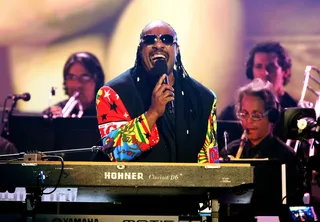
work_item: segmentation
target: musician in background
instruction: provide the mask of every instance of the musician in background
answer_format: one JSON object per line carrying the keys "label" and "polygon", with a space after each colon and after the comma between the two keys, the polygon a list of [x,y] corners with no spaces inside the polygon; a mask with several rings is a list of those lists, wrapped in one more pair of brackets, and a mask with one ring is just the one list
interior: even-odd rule
{"label": "musician in background", "polygon": [[[293,107],[297,107],[297,101],[284,90],[284,87],[289,83],[291,75],[291,65],[292,67],[291,59],[288,54],[284,47],[278,42],[261,42],[254,46],[249,53],[249,57],[246,64],[246,77],[251,80],[256,78],[260,78],[264,80],[272,83],[273,87],[273,91],[277,98],[282,108]],[[231,104],[224,108],[218,118],[220,120],[237,120],[235,109],[235,104]]]}
{"label": "musician in background", "polygon": [[[76,92],[80,92],[78,98],[83,108],[83,116],[96,116],[95,96],[99,89],[104,83],[104,73],[101,65],[99,61],[96,56],[89,52],[77,52],[70,55],[65,64],[63,69],[64,89],[66,94],[69,98],[73,96]],[[65,100],[45,110],[43,114],[47,114],[51,112],[53,116],[62,116],[62,110],[65,106],[68,100]],[[76,114],[80,111],[76,106],[70,114]]]}
{"label": "musician in background", "polygon": [[6,139],[1,136],[0,137],[0,155],[7,154],[11,154],[16,153],[18,152],[15,146],[10,142]]}
{"label": "musician in background", "polygon": [[[208,162],[207,154],[210,147],[216,146],[216,97],[214,93],[189,76],[182,64],[177,35],[174,29],[164,21],[153,21],[144,28],[141,33],[134,66],[101,88],[97,95],[97,115],[100,133],[105,145],[105,151],[112,161],[134,161],[157,162]],[[157,75],[153,73],[155,65],[158,61],[166,63],[165,71]],[[166,71],[168,75],[168,84],[162,82],[166,79]],[[174,100],[174,106],[171,105]]]}
{"label": "musician in background", "polygon": [[[233,141],[227,145],[227,149],[223,148],[220,152],[220,156],[223,158],[231,157],[231,159],[236,157],[239,149],[243,149],[240,158],[267,158],[280,161],[282,164],[286,164],[287,172],[287,203],[292,204],[298,204],[302,201],[301,190],[297,190],[301,186],[298,163],[298,160],[292,148],[288,146],[272,134],[272,130],[273,126],[277,121],[279,113],[279,109],[277,99],[274,94],[271,83],[265,81],[259,78],[256,78],[251,82],[238,90],[236,108],[238,117],[241,122],[242,127],[246,133],[247,140],[237,140]],[[264,192],[254,194],[252,201],[259,201],[264,204],[271,203],[271,205],[273,200],[271,188],[261,183],[259,188]]]}

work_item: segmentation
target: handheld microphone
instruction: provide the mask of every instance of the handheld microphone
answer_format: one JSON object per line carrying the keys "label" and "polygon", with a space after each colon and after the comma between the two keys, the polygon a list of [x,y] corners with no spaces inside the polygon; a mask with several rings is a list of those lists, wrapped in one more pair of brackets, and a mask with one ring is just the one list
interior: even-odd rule
{"label": "handheld microphone", "polygon": [[[154,67],[153,68],[154,73],[155,71],[156,76],[160,76],[164,74],[168,75],[168,69],[166,60],[162,59],[158,59],[155,63]],[[174,112],[174,105],[173,101],[171,101],[167,104],[168,106],[169,111],[172,115]],[[169,84],[168,77],[167,75],[163,82],[163,84]]]}
{"label": "handheld microphone", "polygon": [[8,96],[8,98],[12,99],[16,101],[21,99],[25,101],[29,101],[31,98],[31,97],[30,93],[25,93],[21,94],[13,94]]}

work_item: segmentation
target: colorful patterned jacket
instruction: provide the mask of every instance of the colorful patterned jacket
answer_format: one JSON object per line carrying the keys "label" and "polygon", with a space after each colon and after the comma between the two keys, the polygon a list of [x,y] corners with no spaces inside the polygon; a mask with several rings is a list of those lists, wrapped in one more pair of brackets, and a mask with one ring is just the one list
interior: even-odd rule
{"label": "colorful patterned jacket", "polygon": [[[145,111],[135,88],[134,80],[128,71],[124,73],[104,86],[98,91],[96,99],[98,124],[99,130],[105,146],[105,151],[112,161],[142,161],[138,158],[144,153],[149,152],[156,148],[160,143],[160,139],[157,123],[150,129],[146,120]],[[186,142],[182,147],[184,148],[189,145],[191,141],[197,140],[197,147],[191,147],[190,156],[195,156],[195,159],[187,158],[188,162],[197,161],[201,163],[208,163],[209,148],[217,146],[216,137],[216,131],[217,127],[216,118],[216,98],[213,92],[206,90],[201,97],[210,98],[211,102],[206,107],[206,114],[207,118],[204,118],[203,125],[207,127],[202,132],[201,139],[196,136],[188,142],[185,134],[189,134],[189,130],[182,135],[181,130],[177,130],[177,134],[181,134],[178,139],[181,143]],[[194,125],[195,130],[190,129],[192,133],[200,131],[196,122]],[[180,128],[184,121],[177,116],[176,116]],[[218,156],[217,149],[214,149],[213,155]],[[177,89],[175,89],[175,96],[177,93]],[[147,157],[145,161],[150,161]],[[151,161],[155,161],[151,157]]]}

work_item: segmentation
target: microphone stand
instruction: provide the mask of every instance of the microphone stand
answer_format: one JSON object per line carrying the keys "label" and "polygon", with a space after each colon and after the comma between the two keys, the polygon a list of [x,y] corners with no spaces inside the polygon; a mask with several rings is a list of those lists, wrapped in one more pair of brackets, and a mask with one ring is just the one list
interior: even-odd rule
{"label": "microphone stand", "polygon": [[[58,156],[53,154],[64,153],[74,153],[90,151],[93,152],[103,151],[104,146],[93,146],[89,148],[80,148],[64,150],[46,151],[45,152],[35,151],[32,153],[28,153],[23,152],[19,153],[11,154],[0,155],[0,159],[4,157],[6,158],[23,156],[23,161],[41,161],[44,159],[56,157],[57,158]],[[38,206],[41,202],[41,197],[44,193],[41,185],[44,179],[42,171],[36,176],[38,183],[39,183],[37,187],[30,188],[26,188],[26,200],[25,198],[26,208],[25,217],[26,221],[34,221]],[[61,164],[61,172],[59,177],[58,182],[53,191],[45,194],[50,194],[54,192],[58,186],[60,182],[61,177],[63,173],[64,165],[64,161],[62,157],[59,157]]]}
{"label": "microphone stand", "polygon": [[85,152],[89,151],[94,152],[102,151],[104,148],[104,146],[91,146],[93,147],[85,148],[79,148],[63,150],[45,151],[46,152],[37,151],[23,152],[11,154],[8,154],[0,155],[0,159],[5,158],[7,159],[13,157],[18,157],[23,156],[23,160],[26,161],[33,161],[42,160],[41,156],[47,155],[51,156],[52,155],[63,153],[67,154],[72,153],[76,153]]}
{"label": "microphone stand", "polygon": [[1,136],[5,136],[3,137],[8,138],[10,133],[9,126],[9,119],[12,114],[12,113],[16,106],[17,102],[16,98],[15,100],[14,98],[13,101],[9,110],[6,109],[6,102],[10,97],[9,95],[6,99],[5,104],[3,108],[3,113],[2,122],[3,126],[1,130]]}
{"label": "microphone stand", "polygon": [[48,155],[48,154],[52,155],[50,154],[68,153],[72,153],[85,152],[89,151],[93,152],[97,152],[101,150],[104,147],[102,146],[93,146],[89,148],[80,148],[64,150],[47,151],[41,153]]}

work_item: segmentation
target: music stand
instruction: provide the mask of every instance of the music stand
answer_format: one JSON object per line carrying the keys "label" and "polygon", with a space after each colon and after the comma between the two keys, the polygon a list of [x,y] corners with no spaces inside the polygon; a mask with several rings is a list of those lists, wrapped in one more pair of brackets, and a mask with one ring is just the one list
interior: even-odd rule
{"label": "music stand", "polygon": [[282,164],[278,160],[260,159],[233,159],[227,163],[248,163],[252,166],[254,166],[254,184],[246,189],[235,190],[231,190],[227,193],[219,200],[221,204],[233,205],[237,210],[237,206],[242,210],[246,211],[244,205],[250,206],[252,212],[254,212],[255,216],[268,216],[272,215],[275,216],[279,216],[281,213],[282,200],[285,195],[286,197],[286,189],[283,189],[283,182],[285,185],[286,179],[286,173],[282,174],[283,168]]}
{"label": "music stand", "polygon": [[[97,144],[100,140],[100,134],[98,128],[97,117],[83,117],[81,118],[57,118],[53,120],[53,124],[55,137],[55,150],[60,150],[82,148],[91,147]],[[71,161],[89,161],[93,159],[93,153],[89,151],[85,152],[75,153],[68,153],[63,156],[64,160]],[[105,156],[105,160],[109,160],[107,156]]]}
{"label": "music stand", "polygon": [[43,151],[47,151],[55,149],[54,141],[55,141],[54,135],[54,131],[51,119],[45,119],[39,115],[14,114],[9,117],[9,126],[10,132],[8,140],[12,142],[18,150],[20,152],[25,152],[34,150]]}
{"label": "music stand", "polygon": [[[10,128],[10,133],[9,140],[15,145],[19,152],[24,152],[33,150],[42,151],[64,150],[82,148],[89,148],[97,144],[100,139],[100,135],[97,124],[97,117],[67,118],[44,118],[40,115],[33,115],[29,116],[24,114],[17,114],[11,116],[9,120]],[[92,152],[88,151],[89,152],[80,152],[70,153],[63,155],[64,160],[69,161],[88,161],[92,160]],[[104,160],[108,160],[107,156],[105,156]]]}

